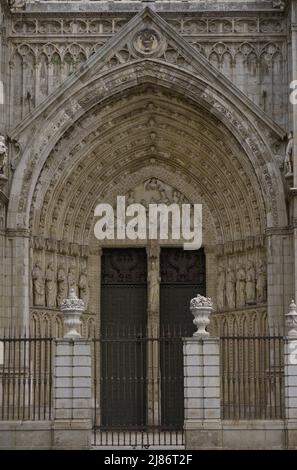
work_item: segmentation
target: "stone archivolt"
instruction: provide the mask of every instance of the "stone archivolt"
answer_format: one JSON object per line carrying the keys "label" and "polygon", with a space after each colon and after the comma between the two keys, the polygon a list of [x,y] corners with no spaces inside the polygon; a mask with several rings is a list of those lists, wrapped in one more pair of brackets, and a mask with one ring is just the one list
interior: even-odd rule
{"label": "stone archivolt", "polygon": [[[78,136],[82,145],[74,144],[78,131],[76,125],[66,141],[61,141],[61,148],[53,153],[57,162],[51,161],[51,155],[39,177],[31,212],[35,214],[34,231],[47,236],[53,236],[57,238],[74,237],[73,229],[78,222],[81,228],[76,230],[84,240],[85,234],[83,227],[86,216],[92,218],[94,207],[104,196],[100,196],[111,183],[115,184],[131,175],[144,165],[151,167],[152,177],[156,167],[161,165],[173,173],[179,168],[184,177],[191,172],[192,182],[196,172],[200,175],[197,189],[201,186],[201,197],[217,209],[212,211],[217,220],[218,236],[220,241],[231,237],[231,230],[240,239],[252,233],[261,233],[265,224],[265,209],[261,196],[254,194],[253,174],[242,157],[242,167],[238,160],[240,149],[233,141],[234,150],[225,144],[224,153],[217,143],[218,139],[220,144],[226,141],[225,135],[212,129],[211,121],[186,108],[182,108],[173,102],[169,106],[168,99],[154,105],[154,111],[145,114],[145,109],[155,97],[150,94],[137,97],[117,101],[116,107],[121,108],[102,116],[92,113],[93,122],[108,122],[108,128],[103,138],[104,133],[86,126],[82,122],[79,128],[86,134]],[[156,121],[151,128],[146,126],[153,112]],[[70,140],[73,146],[69,151],[69,158],[63,151],[69,144]],[[241,201],[240,212],[235,215],[238,200]],[[239,170],[240,178],[236,180],[232,175]],[[64,233],[68,226],[72,228],[72,233]],[[54,191],[56,195],[55,200],[50,196]],[[90,193],[85,192],[86,182]],[[83,243],[77,237],[74,242]],[[200,139],[196,138],[198,130]],[[69,175],[64,177],[63,171]],[[130,109],[127,114],[128,102]],[[55,186],[54,181],[60,181]],[[156,161],[151,163],[152,157]]]}

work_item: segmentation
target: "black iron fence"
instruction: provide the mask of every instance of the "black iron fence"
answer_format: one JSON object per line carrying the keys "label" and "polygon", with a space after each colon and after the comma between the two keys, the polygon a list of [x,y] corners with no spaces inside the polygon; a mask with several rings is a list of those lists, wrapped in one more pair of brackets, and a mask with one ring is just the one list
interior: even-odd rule
{"label": "black iron fence", "polygon": [[221,370],[221,402],[222,418],[227,420],[276,419],[283,419],[284,404],[283,338],[279,336],[247,337],[220,337]]}
{"label": "black iron fence", "polygon": [[52,371],[53,361],[53,348],[54,340],[51,338],[33,337],[26,335],[17,337],[15,334],[10,333],[0,338],[0,420],[49,420],[52,416],[52,396],[53,375]]}
{"label": "black iron fence", "polygon": [[138,447],[165,446],[183,446],[184,399],[183,386],[183,353],[182,338],[166,336],[158,337],[145,337],[141,334],[136,335],[130,334],[112,336],[108,334],[92,340],[93,346],[94,428],[94,444],[100,446],[125,446]]}

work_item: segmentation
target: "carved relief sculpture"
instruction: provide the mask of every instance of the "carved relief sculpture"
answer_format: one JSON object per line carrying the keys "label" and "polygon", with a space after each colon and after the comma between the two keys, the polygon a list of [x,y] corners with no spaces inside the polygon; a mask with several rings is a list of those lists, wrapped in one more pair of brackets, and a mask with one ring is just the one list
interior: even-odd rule
{"label": "carved relief sculpture", "polygon": [[246,286],[246,303],[249,304],[255,304],[255,270],[253,264],[254,263],[249,262],[248,265],[247,269]]}
{"label": "carved relief sculpture", "polygon": [[227,306],[230,310],[235,308],[235,277],[234,272],[232,268],[228,267],[227,269],[226,282],[226,292]]}
{"label": "carved relief sculpture", "polygon": [[221,264],[218,269],[218,273],[217,290],[217,306],[219,310],[220,310],[224,309],[225,305],[225,293],[226,285],[225,287],[226,277],[224,268]]}
{"label": "carved relief sculpture", "polygon": [[35,263],[32,274],[33,286],[33,304],[36,306],[43,306],[44,304],[44,276],[40,267],[39,263]]}
{"label": "carved relief sculpture", "polygon": [[155,259],[153,258],[150,263],[149,267],[148,276],[148,291],[149,309],[152,311],[158,311],[159,305],[158,306],[159,298],[159,285],[160,279],[158,266]]}
{"label": "carved relief sculpture", "polygon": [[86,268],[84,268],[81,273],[79,279],[78,287],[79,289],[79,298],[84,301],[85,309],[86,309],[88,305],[89,299],[89,287],[88,283],[87,272]]}
{"label": "carved relief sculpture", "polygon": [[49,264],[46,270],[45,277],[45,290],[46,306],[49,307],[56,307],[56,289],[55,274],[54,270],[53,263],[49,263]]}
{"label": "carved relief sculpture", "polygon": [[292,174],[293,172],[293,151],[294,141],[293,134],[291,131],[288,136],[288,141],[286,149],[286,153],[284,162],[285,166],[285,174]]}
{"label": "carved relief sculpture", "polygon": [[68,275],[68,292],[70,292],[70,289],[74,289],[75,293],[77,292],[77,287],[75,271],[74,265],[69,268]]}
{"label": "carved relief sculpture", "polygon": [[8,160],[7,153],[8,149],[5,143],[5,137],[1,135],[0,136],[0,176],[2,175],[7,176],[7,170]]}
{"label": "carved relief sculpture", "polygon": [[267,298],[267,279],[266,268],[263,262],[261,262],[259,266],[257,274],[256,289],[257,301],[258,303],[262,303],[266,302]]}
{"label": "carved relief sculpture", "polygon": [[67,285],[66,274],[64,269],[62,265],[58,267],[57,280],[57,305],[60,306],[67,296]]}
{"label": "carved relief sculpture", "polygon": [[245,290],[246,286],[245,283],[246,275],[243,266],[239,266],[237,267],[236,280],[236,307],[241,307],[245,305]]}

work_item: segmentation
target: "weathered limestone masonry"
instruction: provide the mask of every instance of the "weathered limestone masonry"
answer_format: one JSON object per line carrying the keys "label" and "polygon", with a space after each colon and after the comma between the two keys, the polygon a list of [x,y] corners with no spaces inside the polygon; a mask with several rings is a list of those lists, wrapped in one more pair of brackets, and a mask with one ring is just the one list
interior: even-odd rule
{"label": "weathered limestone masonry", "polygon": [[194,323],[198,328],[192,338],[188,338],[184,340],[184,386],[185,408],[185,421],[184,425],[185,439],[185,445],[186,449],[218,449],[222,448],[222,429],[220,403],[220,361],[219,338],[210,337],[205,328],[209,325],[210,321],[209,317],[212,310],[212,301],[199,295],[191,300],[190,307],[192,313],[194,317]]}
{"label": "weathered limestone masonry", "polygon": [[53,427],[54,431],[54,438],[53,447],[56,449],[88,449],[91,445],[91,431],[92,427],[91,416],[91,351],[90,340],[79,338],[74,339],[68,338],[57,340],[56,347],[55,376],[55,419]]}
{"label": "weathered limestone masonry", "polygon": [[63,339],[57,339],[56,343],[55,364],[55,389],[54,423],[53,427],[54,433],[53,448],[58,449],[88,449],[91,445],[91,431],[92,427],[91,414],[91,403],[92,393],[91,388],[92,378],[91,374],[92,370],[91,363],[91,344],[90,340],[81,338],[77,329],[80,323],[80,317],[84,310],[84,305],[83,301],[77,298],[73,288],[70,292],[69,298],[64,300],[61,307],[65,329],[65,335]]}

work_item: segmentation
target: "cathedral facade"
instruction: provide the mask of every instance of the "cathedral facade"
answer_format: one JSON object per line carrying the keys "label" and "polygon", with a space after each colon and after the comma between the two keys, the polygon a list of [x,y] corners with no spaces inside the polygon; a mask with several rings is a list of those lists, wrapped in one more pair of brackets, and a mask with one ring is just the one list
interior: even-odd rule
{"label": "cathedral facade", "polygon": [[[156,331],[162,326],[184,324],[189,313],[189,300],[198,292],[212,298],[215,307],[211,327],[214,334],[265,334],[275,328],[282,328],[284,316],[296,291],[296,195],[297,178],[295,158],[297,116],[294,105],[294,82],[297,78],[297,0],[102,1],[1,0],[0,19],[0,327],[31,327],[38,334],[63,334],[59,307],[72,287],[85,302],[82,331],[86,334],[110,327],[137,325]],[[101,202],[113,205],[120,194],[130,203],[203,204],[203,247],[197,251],[184,251],[176,240],[99,240],[94,236],[95,208]]]}

